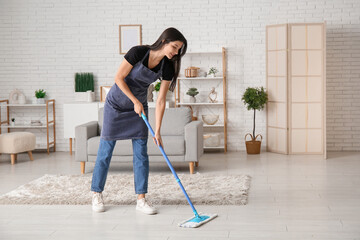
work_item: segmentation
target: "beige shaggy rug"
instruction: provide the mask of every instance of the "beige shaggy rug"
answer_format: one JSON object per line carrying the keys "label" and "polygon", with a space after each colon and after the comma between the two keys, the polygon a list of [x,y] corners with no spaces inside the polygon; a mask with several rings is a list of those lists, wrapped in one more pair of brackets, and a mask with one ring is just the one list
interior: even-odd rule
{"label": "beige shaggy rug", "polygon": [[[47,205],[90,205],[92,197],[91,187],[92,173],[81,175],[47,175],[21,186],[10,192],[0,196],[0,204],[24,204]],[[193,203],[199,205],[243,205],[247,204],[248,194],[251,177],[246,175],[236,175],[220,176],[200,174],[177,174]],[[153,204],[164,205],[188,204],[184,195],[174,177],[171,173],[167,174],[151,174],[150,172],[147,197]],[[106,205],[128,205],[136,203],[136,197],[134,189],[133,174],[109,174],[106,183],[103,194]]]}

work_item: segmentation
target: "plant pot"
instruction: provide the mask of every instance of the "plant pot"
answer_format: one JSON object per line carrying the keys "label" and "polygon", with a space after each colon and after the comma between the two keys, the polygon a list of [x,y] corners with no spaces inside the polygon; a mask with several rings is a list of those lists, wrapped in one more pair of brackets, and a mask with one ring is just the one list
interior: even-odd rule
{"label": "plant pot", "polygon": [[86,92],[87,94],[87,102],[94,102],[95,100],[95,93],[90,90]]}
{"label": "plant pot", "polygon": [[75,95],[75,101],[86,102],[88,98],[88,93],[86,92],[76,92],[74,93]]}
{"label": "plant pot", "polygon": [[[258,134],[255,138],[249,133],[248,132],[245,136],[245,140],[246,146],[247,154],[259,154],[261,150],[262,135]],[[250,141],[246,141],[246,137],[249,135],[251,136],[251,140]],[[261,140],[260,141],[256,141],[256,140],[259,135],[261,138]]]}
{"label": "plant pot", "polygon": [[36,101],[37,104],[45,104],[45,99],[43,98],[37,98]]}
{"label": "plant pot", "polygon": [[153,91],[153,101],[156,102],[159,94],[159,91]]}
{"label": "plant pot", "polygon": [[190,103],[196,103],[196,98],[194,96],[190,96]]}

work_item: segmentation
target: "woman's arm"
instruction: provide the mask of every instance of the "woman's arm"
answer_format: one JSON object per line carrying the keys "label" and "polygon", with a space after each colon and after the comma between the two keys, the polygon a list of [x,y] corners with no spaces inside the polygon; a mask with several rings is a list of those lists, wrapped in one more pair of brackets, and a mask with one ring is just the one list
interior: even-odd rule
{"label": "woman's arm", "polygon": [[169,81],[163,80],[161,83],[160,90],[156,103],[156,108],[155,112],[156,118],[156,126],[155,137],[154,141],[156,144],[155,140],[161,144],[161,146],[163,146],[161,137],[160,132],[162,120],[165,109],[166,101],[166,97],[171,81]]}
{"label": "woman's arm", "polygon": [[141,118],[141,113],[145,114],[143,107],[143,106],[139,100],[135,97],[124,80],[125,78],[130,72],[133,67],[128,61],[124,58],[121,64],[120,65],[115,77],[115,82],[118,86],[124,93],[134,104],[134,110]]}

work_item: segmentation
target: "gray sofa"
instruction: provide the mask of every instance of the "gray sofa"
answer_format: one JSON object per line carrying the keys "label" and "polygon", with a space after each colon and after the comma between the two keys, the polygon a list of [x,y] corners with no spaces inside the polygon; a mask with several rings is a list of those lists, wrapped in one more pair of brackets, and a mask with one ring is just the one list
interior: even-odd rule
{"label": "gray sofa", "polygon": [[[191,175],[194,171],[194,166],[198,166],[199,160],[203,153],[203,123],[200,121],[191,121],[191,112],[189,108],[166,108],[164,114],[161,130],[161,134],[165,151],[171,162],[187,162],[189,165]],[[75,146],[76,150],[75,155],[75,159],[81,163],[81,173],[84,174],[86,162],[95,162],[97,155],[100,139],[100,135],[103,122],[103,107],[99,111],[99,121],[93,121],[80,125],[75,128]],[[132,144],[131,140],[121,140],[116,143],[111,162],[132,162],[133,158],[132,153]],[[151,133],[149,132],[148,148],[149,162],[162,162],[166,165],[166,162],[160,151],[153,141]],[[149,113],[148,120],[155,131],[155,108],[149,108]]]}

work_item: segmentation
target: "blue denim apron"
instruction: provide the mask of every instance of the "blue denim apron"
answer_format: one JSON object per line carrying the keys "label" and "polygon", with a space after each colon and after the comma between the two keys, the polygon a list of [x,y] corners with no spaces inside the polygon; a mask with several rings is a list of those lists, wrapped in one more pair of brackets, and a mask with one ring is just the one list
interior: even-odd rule
{"label": "blue denim apron", "polygon": [[[134,110],[134,104],[121,90],[115,82],[107,95],[104,107],[104,116],[103,125],[101,133],[101,137],[105,140],[114,140],[131,139],[148,138],[148,128],[143,120]],[[148,116],[147,94],[147,90],[150,84],[154,82],[162,76],[162,72],[164,61],[162,58],[160,70],[155,72],[146,67],[143,62],[151,50],[149,49],[141,61],[135,64],[129,74],[125,78],[124,80],[134,95],[143,105],[146,115]]]}

